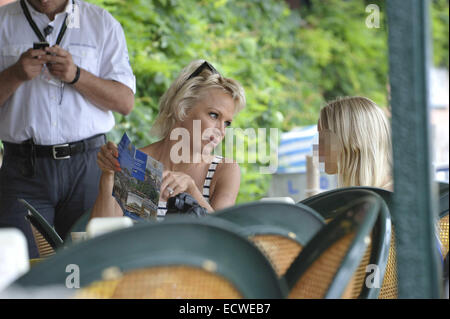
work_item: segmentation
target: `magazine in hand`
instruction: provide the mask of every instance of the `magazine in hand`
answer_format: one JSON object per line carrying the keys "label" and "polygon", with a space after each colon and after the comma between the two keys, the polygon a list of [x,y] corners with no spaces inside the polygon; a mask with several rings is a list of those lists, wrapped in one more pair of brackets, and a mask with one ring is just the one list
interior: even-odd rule
{"label": "magazine in hand", "polygon": [[143,152],[138,150],[131,143],[125,132],[118,146],[118,159],[121,168],[121,172],[115,172],[113,194],[121,207],[125,215],[134,219],[156,220],[162,179],[163,168],[162,164]]}

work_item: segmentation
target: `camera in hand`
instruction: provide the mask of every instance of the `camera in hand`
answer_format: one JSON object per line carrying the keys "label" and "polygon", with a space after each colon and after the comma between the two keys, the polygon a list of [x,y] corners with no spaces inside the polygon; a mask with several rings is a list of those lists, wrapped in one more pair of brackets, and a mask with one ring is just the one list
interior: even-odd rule
{"label": "camera in hand", "polygon": [[167,214],[192,214],[198,217],[204,216],[208,214],[206,209],[199,205],[199,203],[190,195],[186,193],[181,193],[173,197],[169,198],[167,202]]}

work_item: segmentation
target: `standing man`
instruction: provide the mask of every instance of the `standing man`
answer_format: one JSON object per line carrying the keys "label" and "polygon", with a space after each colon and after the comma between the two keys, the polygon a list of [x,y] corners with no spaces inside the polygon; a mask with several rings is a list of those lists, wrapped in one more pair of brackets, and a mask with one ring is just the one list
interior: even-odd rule
{"label": "standing man", "polygon": [[126,115],[131,112],[134,104],[135,80],[129,61],[124,33],[119,23],[105,10],[80,0],[20,0],[0,7],[0,137],[4,146],[4,158],[0,173],[0,227],[17,227],[24,232],[28,240],[30,259],[38,256],[29,223],[25,220],[26,210],[16,199],[25,198],[49,221],[64,240],[75,221],[92,206],[97,196],[99,179],[101,174],[96,162],[97,151],[105,142],[105,134],[115,125],[113,111]]}

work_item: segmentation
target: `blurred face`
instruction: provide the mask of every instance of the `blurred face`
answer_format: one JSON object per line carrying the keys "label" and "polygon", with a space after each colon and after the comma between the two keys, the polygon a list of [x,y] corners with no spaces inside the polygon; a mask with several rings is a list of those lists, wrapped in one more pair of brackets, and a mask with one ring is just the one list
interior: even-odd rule
{"label": "blurred face", "polygon": [[322,129],[319,122],[318,126],[319,138],[319,162],[325,163],[325,172],[331,175],[337,173],[337,163],[339,155],[339,141],[335,133],[331,131],[326,129]]}
{"label": "blurred face", "polygon": [[52,15],[63,11],[65,7],[68,0],[28,0],[29,3],[38,11],[47,15]]}
{"label": "blurred face", "polygon": [[[211,89],[204,92],[192,109],[190,109],[185,120],[179,124],[180,127],[184,127],[189,131],[191,138],[191,145],[194,145],[194,138],[201,138],[201,148],[203,154],[210,154],[213,150],[223,139],[225,135],[225,129],[230,126],[233,119],[235,104],[231,96],[222,90],[216,89]],[[194,120],[200,121],[200,126],[201,136],[197,136],[194,134]]]}

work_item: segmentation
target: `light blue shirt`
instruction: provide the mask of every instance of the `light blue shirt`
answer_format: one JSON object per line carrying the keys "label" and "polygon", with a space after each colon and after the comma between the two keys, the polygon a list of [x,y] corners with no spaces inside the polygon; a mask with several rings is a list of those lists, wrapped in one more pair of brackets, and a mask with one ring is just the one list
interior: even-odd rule
{"label": "light blue shirt", "polygon": [[[70,85],[58,86],[45,81],[43,74],[22,84],[15,92],[0,108],[0,140],[17,143],[33,138],[35,143],[41,145],[49,145],[67,143],[84,139],[111,130],[115,124],[113,112],[102,110],[94,105]],[[135,77],[130,65],[124,32],[120,24],[106,10],[80,0],[76,0],[75,3],[79,12],[79,27],[68,27],[59,46],[71,53],[74,63],[94,75],[103,79],[117,81],[127,86],[135,93]],[[0,8],[0,72],[17,62],[21,54],[33,46],[39,40],[26,19],[19,2],[16,1]],[[72,12],[72,1],[69,0],[65,11],[56,15],[54,20],[50,21],[46,15],[38,12],[27,3],[31,15],[41,32],[48,25],[52,25],[54,29],[46,38],[50,46],[54,45],[67,12]]]}

